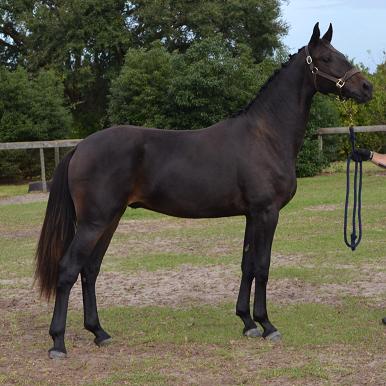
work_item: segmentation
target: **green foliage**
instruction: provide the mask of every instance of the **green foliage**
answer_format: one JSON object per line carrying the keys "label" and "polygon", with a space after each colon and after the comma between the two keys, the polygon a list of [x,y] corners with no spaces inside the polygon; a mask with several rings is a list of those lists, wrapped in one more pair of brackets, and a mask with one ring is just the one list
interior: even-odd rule
{"label": "green foliage", "polygon": [[194,129],[208,126],[225,118],[241,108],[251,100],[273,69],[266,66],[254,64],[251,50],[245,46],[241,47],[239,55],[235,57],[227,46],[224,40],[219,38],[211,38],[197,43],[187,50],[186,54],[176,56],[174,62],[174,76],[171,83],[170,92],[170,99],[172,103],[170,107],[170,112],[172,123],[172,127],[186,129]]}
{"label": "green foliage", "polygon": [[[351,100],[340,101],[317,94],[314,99],[310,114],[310,118],[303,147],[298,157],[297,168],[297,172],[298,176],[311,176],[317,173],[331,161],[346,159],[347,155],[351,150],[351,145],[347,135],[332,135],[323,137],[323,153],[319,153],[316,135],[317,129],[321,127],[354,126],[381,125],[386,123],[386,62],[377,66],[377,71],[373,74],[369,74],[365,68],[361,69],[367,78],[372,82],[374,87],[373,98],[371,101],[365,104],[358,104]],[[379,151],[385,151],[385,133],[358,133],[356,136],[358,147],[363,147]]]}
{"label": "green foliage", "polygon": [[[369,74],[364,68],[362,70],[373,85],[373,99],[368,103],[359,105],[351,101],[347,101],[339,105],[339,109],[342,117],[343,125],[347,126],[352,125],[356,126],[375,125],[379,125],[386,124],[386,61],[380,64],[374,74]],[[385,147],[385,133],[360,133],[356,135],[358,146],[368,148],[377,151],[384,151]],[[341,138],[339,144],[340,152],[339,156],[341,157],[349,152],[351,146],[346,138]]]}
{"label": "green foliage", "polygon": [[339,113],[336,105],[336,101],[323,95],[317,94],[315,96],[311,107],[309,121],[306,129],[306,133],[303,145],[297,159],[296,169],[297,169],[297,177],[304,177],[313,176],[321,172],[324,167],[328,165],[331,153],[334,153],[335,149],[333,145],[330,146],[328,152],[320,152],[316,132],[321,127],[327,127],[336,126],[339,122]]}
{"label": "green foliage", "polygon": [[26,70],[19,68],[14,71],[9,71],[0,67],[0,87],[2,91],[0,98],[0,141],[18,141],[52,139],[62,138],[67,135],[71,125],[71,118],[68,110],[64,105],[63,86],[60,80],[53,71],[40,71],[35,78],[29,78]]}
{"label": "green foliage", "polygon": [[[72,119],[69,111],[65,106],[63,84],[53,71],[40,71],[35,77],[30,78],[26,70],[20,67],[13,71],[6,70],[4,67],[0,67],[0,87],[2,91],[0,95],[0,142],[47,140],[67,137],[71,127]],[[4,152],[0,158],[0,178],[31,175],[35,170],[37,152],[14,151],[16,152]]]}
{"label": "green foliage", "polygon": [[169,127],[167,114],[168,98],[168,90],[170,85],[172,74],[172,55],[159,43],[154,42],[149,50],[141,49],[130,49],[126,55],[125,63],[120,74],[112,83],[109,110],[110,121],[114,123],[130,123],[136,125],[163,127]]}
{"label": "green foliage", "polygon": [[260,62],[273,53],[273,49],[281,47],[280,38],[287,32],[287,26],[279,17],[282,0],[231,0],[227,1],[217,0],[199,0],[195,1],[171,0],[158,1],[154,0],[138,0],[130,2],[131,20],[130,27],[134,44],[138,47],[148,47],[155,40],[160,40],[170,52],[176,51],[184,52],[195,42],[222,34],[229,47],[236,50],[242,45],[248,45],[256,62]]}
{"label": "green foliage", "polygon": [[[377,71],[373,74],[369,74],[365,68],[361,69],[367,78],[372,82],[374,87],[373,98],[371,101],[365,104],[358,104],[351,100],[331,100],[330,106],[322,109],[321,113],[326,117],[334,110],[334,116],[332,120],[328,120],[319,127],[350,126],[358,126],[381,125],[386,123],[386,62],[377,66]],[[329,160],[339,160],[346,159],[347,155],[351,150],[351,144],[347,135],[331,135],[323,137],[323,152]],[[385,133],[356,133],[357,146],[371,149],[377,151],[385,151]]]}
{"label": "green foliage", "polygon": [[354,123],[357,125],[373,125],[386,124],[386,57],[385,61],[381,64],[377,66],[377,71],[373,74],[369,74],[366,70],[362,70],[368,78],[373,83],[373,99],[366,104],[358,105],[354,112]]}
{"label": "green foliage", "polygon": [[271,54],[274,49],[281,46],[280,37],[286,32],[287,28],[280,18],[280,0],[251,0],[247,1],[233,0],[224,2],[219,0],[177,1],[140,0],[127,2],[123,0],[52,0],[48,1],[0,0],[0,63],[9,66],[23,65],[31,72],[35,72],[42,68],[54,68],[63,78],[66,94],[71,105],[74,118],[73,136],[82,137],[102,128],[106,125],[107,96],[112,81],[119,73],[126,53],[130,49],[153,48],[153,41],[160,41],[168,52],[184,52],[194,43],[206,38],[223,34],[228,47],[236,55],[242,45],[249,45],[255,61],[259,62]]}
{"label": "green foliage", "polygon": [[110,98],[109,117],[112,123],[124,123],[165,128],[192,129],[205,127],[225,118],[247,103],[255,94],[275,65],[274,61],[268,60],[258,65],[254,64],[250,48],[241,47],[238,56],[234,56],[223,39],[218,37],[203,40],[192,45],[184,54],[170,53],[159,43],[154,43],[150,50],[129,50],[126,60],[119,77],[113,81]]}

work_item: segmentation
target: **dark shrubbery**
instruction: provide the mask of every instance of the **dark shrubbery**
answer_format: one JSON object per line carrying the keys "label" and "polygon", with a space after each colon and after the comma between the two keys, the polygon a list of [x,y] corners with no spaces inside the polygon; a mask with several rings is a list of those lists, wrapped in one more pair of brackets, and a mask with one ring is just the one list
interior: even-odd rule
{"label": "dark shrubbery", "polygon": [[[63,91],[63,84],[53,71],[40,71],[36,77],[29,77],[28,72],[21,67],[12,72],[0,66],[0,142],[44,140],[64,138],[68,136],[72,123],[71,114],[65,106]],[[36,151],[2,151],[0,159],[0,179],[23,178],[34,176],[39,173],[39,159]]]}

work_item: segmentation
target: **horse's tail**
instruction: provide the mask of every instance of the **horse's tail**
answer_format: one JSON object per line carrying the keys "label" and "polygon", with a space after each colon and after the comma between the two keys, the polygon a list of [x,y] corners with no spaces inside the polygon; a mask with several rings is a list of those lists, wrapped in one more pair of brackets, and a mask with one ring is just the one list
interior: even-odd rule
{"label": "horse's tail", "polygon": [[59,261],[69,246],[74,236],[75,232],[76,216],[73,201],[70,194],[68,182],[68,166],[75,150],[75,148],[65,156],[56,168],[51,186],[45,217],[37,247],[35,259],[36,260],[35,279],[38,283],[40,288],[40,294],[48,300],[55,294],[57,284]]}

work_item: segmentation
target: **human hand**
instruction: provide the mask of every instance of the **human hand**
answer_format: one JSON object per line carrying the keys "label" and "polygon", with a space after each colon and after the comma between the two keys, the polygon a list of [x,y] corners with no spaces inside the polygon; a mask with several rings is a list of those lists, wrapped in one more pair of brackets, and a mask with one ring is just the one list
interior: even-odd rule
{"label": "human hand", "polygon": [[372,159],[373,153],[373,152],[367,149],[361,148],[357,148],[359,149],[355,149],[355,150],[351,157],[354,161],[367,161]]}

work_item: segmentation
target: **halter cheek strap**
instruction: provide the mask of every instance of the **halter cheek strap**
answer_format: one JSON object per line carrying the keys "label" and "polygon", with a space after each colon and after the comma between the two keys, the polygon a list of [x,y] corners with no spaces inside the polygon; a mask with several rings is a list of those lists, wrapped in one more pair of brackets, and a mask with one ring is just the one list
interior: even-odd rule
{"label": "halter cheek strap", "polygon": [[316,77],[317,75],[327,79],[335,83],[336,87],[341,91],[341,90],[344,86],[347,80],[351,78],[355,74],[360,72],[360,70],[354,67],[350,70],[345,73],[341,78],[337,78],[322,71],[321,71],[314,65],[313,60],[309,52],[308,46],[305,46],[306,59],[306,63],[308,64],[313,77],[315,88],[317,90],[318,90]]}

